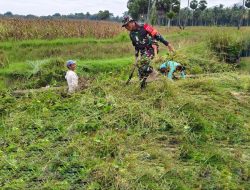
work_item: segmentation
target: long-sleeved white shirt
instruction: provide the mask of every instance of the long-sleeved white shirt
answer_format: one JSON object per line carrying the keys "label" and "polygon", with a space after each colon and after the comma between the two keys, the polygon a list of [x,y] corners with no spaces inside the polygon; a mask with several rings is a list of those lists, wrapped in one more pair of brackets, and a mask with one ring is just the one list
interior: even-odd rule
{"label": "long-sleeved white shirt", "polygon": [[77,90],[78,86],[78,78],[77,74],[73,71],[72,70],[68,70],[66,74],[65,79],[67,80],[68,86],[68,92],[71,93],[75,92]]}

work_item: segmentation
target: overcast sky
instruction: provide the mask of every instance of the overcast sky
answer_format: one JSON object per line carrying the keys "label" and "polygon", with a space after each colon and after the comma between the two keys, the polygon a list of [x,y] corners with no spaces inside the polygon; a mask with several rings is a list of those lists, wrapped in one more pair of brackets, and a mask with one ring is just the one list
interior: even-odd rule
{"label": "overcast sky", "polygon": [[[10,11],[15,14],[24,14],[22,15],[32,14],[40,16],[43,15],[50,15],[56,13],[67,14],[84,12],[82,13],[90,12],[91,14],[96,13],[100,10],[108,10],[116,16],[117,15],[121,16],[123,12],[127,11],[127,0],[0,0],[0,13],[4,13]],[[216,5],[223,4],[229,6],[240,1],[241,0],[207,0],[209,7]],[[187,0],[181,0],[182,4],[182,7],[187,6]]]}

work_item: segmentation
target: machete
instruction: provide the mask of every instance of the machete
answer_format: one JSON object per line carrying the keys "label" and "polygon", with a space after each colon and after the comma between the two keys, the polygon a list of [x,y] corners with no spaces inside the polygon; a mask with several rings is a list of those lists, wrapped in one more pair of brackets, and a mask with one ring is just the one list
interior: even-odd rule
{"label": "machete", "polygon": [[136,60],[134,64],[134,66],[132,70],[130,75],[129,76],[128,81],[127,79],[126,85],[128,85],[133,76],[135,69],[139,66],[137,65],[138,59],[137,57]]}

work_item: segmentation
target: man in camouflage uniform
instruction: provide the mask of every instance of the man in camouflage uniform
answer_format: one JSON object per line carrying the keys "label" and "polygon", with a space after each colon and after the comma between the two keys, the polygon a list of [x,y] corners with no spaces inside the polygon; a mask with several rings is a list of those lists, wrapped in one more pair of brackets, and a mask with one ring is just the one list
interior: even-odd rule
{"label": "man in camouflage uniform", "polygon": [[141,56],[145,55],[150,58],[154,58],[154,50],[152,46],[154,44],[154,40],[159,41],[162,43],[173,53],[174,49],[171,44],[167,41],[158,33],[156,29],[155,29],[151,26],[147,24],[139,24],[133,19],[129,16],[125,16],[123,20],[123,23],[122,27],[125,27],[129,32],[130,30],[130,38],[134,47],[135,47],[135,56],[138,57],[140,52]]}
{"label": "man in camouflage uniform", "polygon": [[[155,55],[155,51],[153,46],[155,45],[156,41],[160,41],[162,43],[167,47],[169,51],[173,52],[175,50],[174,49],[171,44],[167,41],[151,26],[147,24],[140,24],[138,23],[133,19],[129,16],[125,16],[123,20],[123,24],[122,27],[125,27],[129,32],[130,30],[130,38],[134,47],[135,47],[135,56],[137,60],[140,53],[141,59],[139,68],[138,69],[139,77],[142,82],[145,83],[148,76],[154,71],[152,67],[150,65],[150,59],[153,59]],[[141,83],[141,87],[144,87],[144,84]]]}

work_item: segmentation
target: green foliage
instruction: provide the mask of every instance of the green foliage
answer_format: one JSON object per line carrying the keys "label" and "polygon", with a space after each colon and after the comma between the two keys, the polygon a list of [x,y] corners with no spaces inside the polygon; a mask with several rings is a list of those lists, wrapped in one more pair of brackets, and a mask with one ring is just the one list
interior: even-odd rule
{"label": "green foliage", "polygon": [[194,10],[196,10],[198,6],[198,1],[196,0],[192,0],[190,3],[190,8]]}
{"label": "green foliage", "polygon": [[235,34],[228,33],[224,31],[222,35],[221,31],[216,34],[211,35],[209,41],[211,49],[215,51],[221,59],[227,62],[231,63],[235,63],[239,61],[240,56],[241,52],[244,48],[243,38],[237,36],[239,35]]}
{"label": "green foliage", "polygon": [[[129,14],[135,19],[140,19],[138,18],[142,15],[146,15],[148,10],[148,0],[129,0],[127,4]],[[152,3],[151,4],[152,6]]]}
{"label": "green foliage", "polygon": [[0,75],[5,77],[11,80],[16,81],[20,80],[25,79],[27,80],[31,75],[32,74],[31,69],[32,71],[32,66],[24,63],[14,63],[16,64],[11,64],[7,67],[2,69],[0,69]]}
{"label": "green foliage", "polygon": [[131,65],[133,61],[132,57],[127,57],[129,58],[124,58],[106,59],[100,59],[94,60],[80,61],[78,62],[79,68],[79,72],[85,72],[93,74],[105,72],[103,73],[109,73],[116,72],[114,73],[120,72],[125,69],[128,65]]}
{"label": "green foliage", "polygon": [[130,39],[127,33],[121,33],[113,39],[104,39],[100,40],[96,39],[65,39],[49,40],[31,40],[15,42],[6,42],[1,44],[0,47],[8,58],[10,62],[17,62],[29,60],[35,60],[48,59],[52,57],[61,57],[65,59],[72,59],[72,57],[76,57],[82,59],[100,59],[115,58],[120,57],[123,55],[130,55],[133,49],[130,43],[128,43]]}
{"label": "green foliage", "polygon": [[245,0],[245,6],[248,8],[250,8],[250,0]]}
{"label": "green foliage", "polygon": [[246,71],[246,72],[250,73],[250,66],[249,61],[250,63],[250,58],[242,58],[240,64],[240,68],[242,71]]}
{"label": "green foliage", "polygon": [[168,11],[167,16],[170,20],[174,18],[176,14],[172,11],[170,12],[169,13]]}
{"label": "green foliage", "polygon": [[155,5],[152,9],[150,17],[150,22],[152,25],[156,25],[157,23],[157,13]]}
{"label": "green foliage", "polygon": [[199,8],[202,12],[203,11],[207,8],[207,1],[206,0],[203,0],[199,1]]}
{"label": "green foliage", "polygon": [[[234,70],[234,68],[230,65],[218,61],[216,56],[209,52],[208,53],[207,49],[205,42],[204,44],[195,45],[191,47],[188,48],[188,50],[184,49],[175,52],[175,54],[168,54],[167,56],[163,56],[161,60],[157,60],[157,64],[161,64],[165,61],[173,60],[181,64],[186,67],[188,75],[189,74],[195,74],[210,73],[225,72]],[[185,33],[182,35],[185,36]],[[206,52],[205,54],[203,53]]]}
{"label": "green foliage", "polygon": [[9,65],[9,61],[6,54],[5,53],[5,52],[0,50],[0,68],[3,68],[8,66]]}
{"label": "green foliage", "polygon": [[20,63],[12,64],[7,68],[1,70],[0,73],[8,82],[9,88],[14,87],[14,88],[18,87],[19,89],[24,88],[37,88],[44,87],[47,85],[56,85],[60,84],[65,81],[64,76],[65,76],[66,68],[65,63],[66,61],[60,58],[56,58],[52,59],[39,61],[29,61],[26,63]]}
{"label": "green foliage", "polygon": [[35,77],[39,77],[38,86],[47,86],[45,85],[56,83],[57,81],[61,81],[64,80],[65,70],[65,61],[62,59],[52,59],[47,63],[43,65],[41,65],[41,69],[33,76]]}
{"label": "green foliage", "polygon": [[124,33],[119,34],[118,36],[114,38],[114,41],[117,42],[129,42],[130,40],[129,35],[126,35],[128,34],[124,32]]}
{"label": "green foliage", "polygon": [[173,11],[176,13],[179,12],[180,6],[180,1],[176,0],[159,0],[158,2],[157,0],[156,7],[158,11],[161,11],[168,12],[172,10]]}
{"label": "green foliage", "polygon": [[97,18],[100,20],[106,20],[110,18],[110,16],[114,15],[112,14],[107,10],[103,11],[99,11],[97,15]]}

